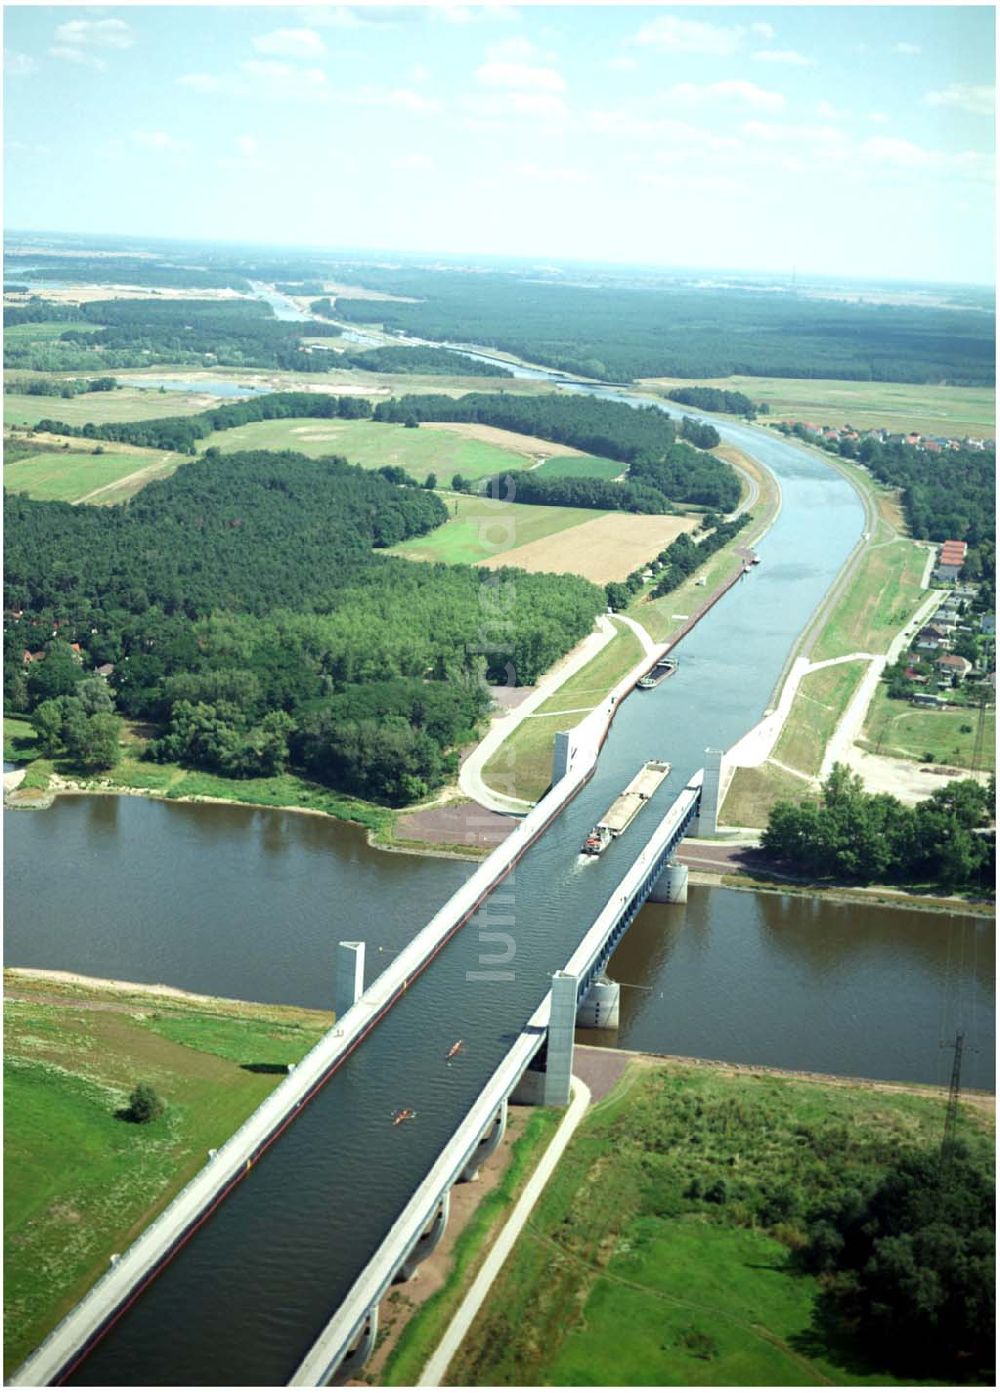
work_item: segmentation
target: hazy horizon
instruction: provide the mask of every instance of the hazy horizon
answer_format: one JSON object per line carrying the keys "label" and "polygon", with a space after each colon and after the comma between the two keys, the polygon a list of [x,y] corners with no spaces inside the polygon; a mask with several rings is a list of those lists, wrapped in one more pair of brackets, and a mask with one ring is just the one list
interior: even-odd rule
{"label": "hazy horizon", "polygon": [[477,258],[873,282],[992,286],[994,282],[994,11],[990,6],[399,6],[55,7],[14,4],[6,9],[7,222],[43,234],[73,216],[63,236],[144,238],[418,257]]}

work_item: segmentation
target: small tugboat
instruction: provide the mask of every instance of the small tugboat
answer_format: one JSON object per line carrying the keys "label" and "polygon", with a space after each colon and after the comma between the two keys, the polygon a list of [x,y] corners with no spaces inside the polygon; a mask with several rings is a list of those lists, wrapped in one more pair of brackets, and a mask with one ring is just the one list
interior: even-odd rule
{"label": "small tugboat", "polygon": [[392,1121],[392,1126],[397,1126],[415,1117],[415,1112],[409,1108],[398,1109],[393,1116]]}
{"label": "small tugboat", "polygon": [[452,1044],[447,1053],[446,1059],[449,1060],[456,1056],[464,1047],[464,1043],[462,1039],[458,1039]]}

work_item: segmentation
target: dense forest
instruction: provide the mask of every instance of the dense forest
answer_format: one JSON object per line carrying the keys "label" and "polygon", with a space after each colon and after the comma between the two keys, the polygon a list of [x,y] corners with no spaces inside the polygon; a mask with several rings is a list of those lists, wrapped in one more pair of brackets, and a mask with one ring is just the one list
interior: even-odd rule
{"label": "dense forest", "polygon": [[866,793],[861,778],[837,763],[824,783],[820,801],[798,804],[779,802],[772,810],[760,843],[764,853],[798,873],[862,884],[934,885],[945,890],[972,889],[991,896],[995,878],[995,836],[978,833],[993,820],[995,791],[970,780],[952,782],[912,808],[890,795]]}
{"label": "dense forest", "polygon": [[459,339],[492,347],[568,372],[615,382],[647,377],[717,378],[735,375],[949,383],[973,385],[991,384],[995,381],[993,316],[973,310],[858,304],[736,290],[556,284],[491,272],[476,274],[408,268],[366,267],[339,271],[340,278],[381,291],[417,298],[418,303],[343,301],[338,306],[342,320],[374,324],[432,339]]}
{"label": "dense forest", "polygon": [[313,337],[337,337],[340,332],[333,324],[278,321],[267,303],[247,299],[215,300],[142,299],[97,301],[77,306],[56,305],[36,299],[23,306],[4,308],[5,329],[34,324],[65,323],[72,325],[55,338],[5,335],[4,362],[6,368],[36,371],[85,371],[97,368],[137,368],[162,363],[205,366],[277,368],[302,372],[325,372],[330,364],[324,353],[314,354],[300,344],[304,331]]}
{"label": "dense forest", "polygon": [[675,388],[666,394],[670,401],[715,413],[739,415],[748,418],[753,418],[759,410],[767,411],[767,407],[758,407],[748,396],[740,392],[708,387]]}
{"label": "dense forest", "polygon": [[487,363],[442,348],[415,346],[387,346],[342,354],[337,360],[337,366],[346,365],[356,369],[373,372],[470,377],[511,378],[514,374],[499,364]]}
{"label": "dense forest", "polygon": [[641,454],[662,455],[673,445],[677,434],[671,416],[654,406],[638,408],[589,396],[550,394],[528,397],[514,394],[475,392],[456,398],[443,395],[407,395],[377,404],[373,414],[376,421],[474,421],[573,446],[591,454],[630,463]]}
{"label": "dense forest", "polygon": [[[153,755],[240,777],[297,768],[348,792],[396,805],[422,797],[455,771],[454,748],[470,738],[489,701],[481,680],[528,683],[590,630],[604,593],[583,579],[408,562],[374,550],[439,525],[447,511],[433,492],[331,459],[316,461],[291,453],[250,452],[184,464],[171,478],[151,483],[124,508],[92,509],[5,495],[6,607],[24,614],[5,630],[5,699],[9,709],[38,711],[51,740],[84,739],[76,687],[96,665],[111,661],[118,710],[159,723],[163,733],[150,747]],[[20,654],[46,646],[49,656],[24,668]],[[68,642],[80,643],[84,662],[74,659]]]}
{"label": "dense forest", "polygon": [[797,1262],[822,1280],[816,1324],[847,1347],[856,1346],[877,1368],[886,1368],[905,1380],[993,1386],[995,1382],[995,1161],[977,1137],[974,1148],[956,1140],[938,1150],[905,1149],[894,1157],[877,1183],[847,1171],[837,1192],[819,1196],[812,1202],[806,1242],[799,1250]]}

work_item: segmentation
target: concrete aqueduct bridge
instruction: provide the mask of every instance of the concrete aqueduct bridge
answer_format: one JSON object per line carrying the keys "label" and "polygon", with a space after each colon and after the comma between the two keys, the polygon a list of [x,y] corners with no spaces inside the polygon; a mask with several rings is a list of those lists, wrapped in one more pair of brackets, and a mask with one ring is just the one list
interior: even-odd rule
{"label": "concrete aqueduct bridge", "polygon": [[508,1100],[562,1107],[568,1105],[573,1064],[574,1034],[578,1020],[592,1021],[591,1000],[596,990],[619,989],[604,978],[604,967],[647,898],[673,902],[686,901],[687,872],[672,860],[676,847],[700,812],[706,778],[700,770],[674,801],[628,869],[563,970],[553,976],[552,987],[409,1202],[294,1375],[290,1385],[319,1387],[354,1376],[371,1354],[378,1328],[378,1305],[394,1280],[411,1275],[414,1263],[429,1254],[444,1230],[450,1189],[460,1179],[471,1179],[473,1168],[500,1143]]}
{"label": "concrete aqueduct bridge", "polygon": [[[468,921],[590,777],[618,706],[650,663],[648,656],[627,675],[604,703],[556,742],[553,787],[364,992],[361,945],[344,943],[338,950],[337,1023],[150,1225],[9,1379],[14,1386],[39,1386],[66,1379],[285,1130],[457,932]],[[437,1224],[436,1212],[451,1183],[483,1157],[504,1106],[547,1036],[552,999],[550,992],[527,1025],[435,1167],[378,1251],[383,1263],[364,1289],[368,1296],[325,1366],[335,1371],[350,1349],[351,1338],[372,1328],[378,1293],[409,1260],[420,1240]],[[593,1020],[595,984],[614,946],[657,881],[672,898],[682,898],[675,871],[660,881],[669,856],[700,805],[700,776],[681,794],[682,822],[652,853],[648,845],[609,902],[607,923],[588,932],[566,969],[579,978],[573,1019],[593,989],[590,1008],[584,1003],[582,1019]],[[532,1069],[523,1086],[530,1092],[533,1079],[547,1077],[540,1069]],[[361,1291],[371,1263],[352,1290]],[[555,1102],[551,1078],[545,1096]],[[357,1309],[357,1302],[345,1302],[340,1310]]]}

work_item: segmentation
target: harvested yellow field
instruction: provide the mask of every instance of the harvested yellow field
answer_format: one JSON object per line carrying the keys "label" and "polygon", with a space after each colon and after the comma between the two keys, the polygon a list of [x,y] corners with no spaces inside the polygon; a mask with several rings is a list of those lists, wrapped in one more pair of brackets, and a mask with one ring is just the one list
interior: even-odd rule
{"label": "harvested yellow field", "polygon": [[700,518],[609,513],[552,535],[509,550],[481,563],[490,568],[515,566],[531,572],[573,573],[599,584],[623,579],[633,570],[647,563],[681,534],[694,531],[700,522]]}
{"label": "harvested yellow field", "polygon": [[570,446],[476,422],[436,422],[426,421],[421,423],[420,429],[448,431],[464,438],[496,445],[531,459],[562,457],[585,457],[586,452]]}

